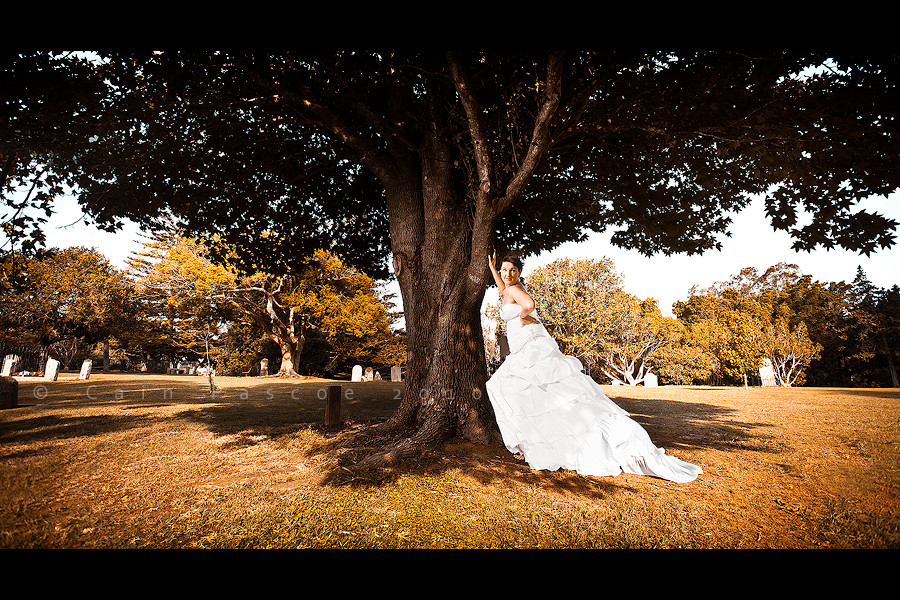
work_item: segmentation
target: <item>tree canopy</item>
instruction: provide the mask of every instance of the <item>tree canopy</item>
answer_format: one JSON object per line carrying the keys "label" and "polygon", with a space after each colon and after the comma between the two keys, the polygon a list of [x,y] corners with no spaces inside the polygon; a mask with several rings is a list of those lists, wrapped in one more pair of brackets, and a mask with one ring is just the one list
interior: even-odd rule
{"label": "tree canopy", "polygon": [[[738,51],[517,53],[466,52],[451,58],[428,52],[286,52],[166,51],[84,54],[10,53],[4,59],[0,85],[5,99],[0,151],[5,167],[5,186],[36,184],[35,202],[44,208],[62,179],[76,186],[81,202],[99,224],[112,226],[122,216],[150,227],[164,215],[176,214],[193,233],[224,229],[246,257],[305,255],[315,247],[328,249],[375,275],[385,275],[388,250],[388,216],[384,202],[385,164],[375,159],[395,146],[421,151],[426,132],[438,126],[453,144],[454,181],[470,205],[483,185],[497,195],[526,159],[538,162],[528,186],[510,180],[522,200],[498,208],[497,244],[531,252],[581,238],[585,230],[617,229],[612,242],[644,252],[699,252],[717,246],[715,235],[728,231],[729,212],[746,204],[746,193],[764,193],[773,227],[790,231],[798,249],[837,245],[866,253],[892,243],[894,223],[880,216],[852,210],[856,200],[897,190],[897,57],[794,52],[743,53]],[[540,157],[529,153],[538,119],[548,141]],[[479,151],[491,154],[491,166],[479,165]]]}

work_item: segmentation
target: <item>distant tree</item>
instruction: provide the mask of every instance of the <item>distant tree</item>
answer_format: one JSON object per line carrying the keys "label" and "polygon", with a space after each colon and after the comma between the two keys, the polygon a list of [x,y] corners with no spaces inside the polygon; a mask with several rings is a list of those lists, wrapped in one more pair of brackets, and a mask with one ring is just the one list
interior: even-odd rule
{"label": "distant tree", "polygon": [[655,300],[651,299],[643,300],[624,292],[618,292],[613,299],[618,309],[620,320],[611,335],[602,340],[603,363],[601,369],[612,381],[627,385],[636,385],[643,382],[649,371],[649,360],[661,349],[673,342],[677,337],[677,328],[673,320],[665,317],[661,314]]}
{"label": "distant tree", "polygon": [[696,286],[691,288],[690,293],[696,294],[720,295],[726,290],[730,290],[743,298],[747,298],[760,295],[777,293],[798,281],[802,277],[798,265],[781,262],[760,273],[755,267],[747,267],[740,270],[738,274],[723,282],[717,282],[705,289],[698,290]]}
{"label": "distant tree", "polygon": [[851,306],[848,291],[849,285],[843,282],[824,283],[815,281],[808,275],[804,275],[793,283],[784,287],[773,299],[774,303],[787,308],[789,312],[789,327],[796,328],[803,323],[810,341],[820,346],[821,350],[805,370],[804,379],[807,385],[826,386],[850,386],[849,341],[848,333],[850,328]]}
{"label": "distant tree", "polygon": [[788,318],[775,316],[770,322],[765,324],[762,330],[761,339],[766,357],[771,361],[776,381],[780,385],[784,387],[790,387],[804,382],[804,372],[810,363],[818,357],[821,351],[821,345],[811,341],[807,333],[806,324],[801,322],[791,329]]}
{"label": "distant tree", "polygon": [[391,331],[392,317],[378,295],[377,286],[372,279],[324,251],[317,251],[309,258],[281,276],[275,277],[260,273],[244,277],[224,261],[214,261],[207,246],[196,240],[171,234],[160,236],[146,245],[145,256],[132,261],[139,294],[161,315],[189,336],[215,320],[222,331],[229,323],[244,319],[251,321],[280,347],[281,362],[276,374],[283,376],[296,376],[301,355],[310,336],[318,334],[327,341],[335,363],[343,358],[397,360],[399,338]]}
{"label": "distant tree", "polygon": [[613,260],[605,257],[597,260],[581,260],[559,259],[536,269],[526,275],[526,288],[535,301],[540,319],[555,338],[565,353],[578,357],[585,366],[587,372],[599,376],[602,363],[606,355],[603,349],[603,341],[610,338],[625,319],[626,306],[617,300],[617,295],[621,290],[621,277],[616,273]]}
{"label": "distant tree", "polygon": [[691,336],[704,351],[716,359],[716,373],[732,383],[741,382],[746,385],[748,381],[747,376],[756,372],[764,356],[761,340],[761,330],[767,318],[767,308],[753,296],[745,297],[741,290],[724,289],[717,295],[691,295],[686,302],[676,302],[673,308],[675,314],[689,330]]}
{"label": "distant tree", "polygon": [[896,285],[882,291],[875,307],[881,316],[880,330],[881,348],[884,353],[890,375],[892,387],[900,387],[900,378],[898,378],[898,365],[900,365],[900,328],[900,286]]}
{"label": "distant tree", "polygon": [[681,321],[674,319],[673,325],[672,338],[663,351],[657,352],[648,357],[647,362],[650,369],[658,376],[661,383],[668,385],[687,385],[707,382],[712,374],[716,372],[718,364],[715,358],[708,352],[692,337],[692,333]]}
{"label": "distant tree", "polygon": [[860,266],[850,288],[852,311],[850,331],[852,353],[850,359],[856,384],[878,386],[882,385],[899,386],[897,353],[900,346],[900,326],[898,326],[898,317],[900,306],[900,289],[896,285],[889,289],[882,289],[872,284]]}
{"label": "distant tree", "polygon": [[19,285],[4,291],[0,300],[0,337],[6,340],[48,346],[67,365],[78,353],[79,349],[99,343],[107,344],[112,337],[126,335],[137,319],[137,308],[134,303],[132,288],[124,273],[113,267],[105,257],[94,248],[73,247],[65,249],[49,251],[37,257],[22,259],[23,275]]}
{"label": "distant tree", "polygon": [[845,295],[845,286],[837,284],[822,284],[801,273],[796,265],[780,263],[761,273],[749,266],[727,281],[717,283],[699,293],[695,287],[688,302],[676,303],[675,312],[694,337],[717,360],[719,373],[730,381],[744,380],[757,369],[761,359],[771,360],[779,385],[796,385],[805,382],[807,371],[825,354],[833,373],[826,374],[831,382],[845,371],[846,325],[849,307]]}

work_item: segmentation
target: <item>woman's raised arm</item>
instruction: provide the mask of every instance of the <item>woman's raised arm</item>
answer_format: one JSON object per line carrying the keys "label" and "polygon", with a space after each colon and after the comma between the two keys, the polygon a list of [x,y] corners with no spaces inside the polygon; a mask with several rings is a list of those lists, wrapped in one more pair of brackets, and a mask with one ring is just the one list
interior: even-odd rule
{"label": "woman's raised arm", "polygon": [[488,257],[488,265],[490,269],[496,284],[502,296],[506,287],[505,283],[502,280],[497,270],[495,265],[496,253],[492,254],[494,255]]}

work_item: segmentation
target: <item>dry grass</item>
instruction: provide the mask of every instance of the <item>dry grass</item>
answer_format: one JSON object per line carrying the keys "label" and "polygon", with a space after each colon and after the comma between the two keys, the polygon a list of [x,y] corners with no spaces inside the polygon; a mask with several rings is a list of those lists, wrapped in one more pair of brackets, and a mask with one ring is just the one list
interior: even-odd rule
{"label": "dry grass", "polygon": [[380,473],[369,479],[328,478],[342,472],[340,436],[386,417],[397,404],[398,383],[340,384],[354,392],[342,402],[345,426],[329,430],[323,426],[325,386],[336,382],[218,377],[219,392],[211,397],[204,378],[99,374],[86,381],[20,382],[20,407],[0,412],[0,548],[896,548],[900,547],[898,492],[900,394],[897,390],[664,387],[656,388],[604,388],[670,453],[702,466],[706,473],[689,485],[630,475],[606,478],[581,477],[569,472],[535,472],[501,448],[454,444],[399,471]]}

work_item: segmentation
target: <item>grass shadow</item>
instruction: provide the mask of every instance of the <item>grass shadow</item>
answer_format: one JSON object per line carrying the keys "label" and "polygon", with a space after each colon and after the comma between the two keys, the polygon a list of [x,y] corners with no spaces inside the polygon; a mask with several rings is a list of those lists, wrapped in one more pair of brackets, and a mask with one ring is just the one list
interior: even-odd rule
{"label": "grass shadow", "polygon": [[769,453],[783,451],[778,445],[773,443],[774,437],[765,431],[773,427],[772,423],[733,420],[736,410],[708,403],[666,399],[647,395],[620,395],[613,398],[616,403],[630,413],[632,419],[638,422],[648,433],[656,446],[666,448],[690,448],[724,450],[747,450]]}
{"label": "grass shadow", "polygon": [[[0,425],[0,441],[15,439],[21,441],[100,434],[122,428],[149,426],[156,419],[179,419],[204,428],[217,437],[230,438],[221,449],[239,449],[266,441],[289,444],[301,430],[312,430],[324,441],[305,450],[310,455],[341,454],[342,460],[351,461],[378,447],[347,443],[354,432],[387,419],[398,406],[404,389],[403,383],[381,382],[360,383],[278,378],[216,378],[217,389],[211,393],[205,377],[137,376],[94,376],[89,381],[33,382],[20,386],[20,399],[33,399],[35,404],[73,410],[70,416],[46,415],[31,421],[22,418]],[[507,481],[551,491],[595,498],[630,489],[622,480],[581,476],[569,471],[535,471],[500,445],[484,447],[452,441],[443,448],[397,468],[355,479],[338,467],[324,479],[330,484],[373,485],[411,473],[436,474],[455,469],[485,484]],[[710,403],[662,399],[645,391],[616,390],[614,400],[648,431],[655,445],[665,448],[704,448],[778,452],[763,431],[770,424],[733,421],[733,411]],[[324,423],[327,389],[329,385],[341,385],[341,426],[329,428]],[[77,416],[78,408],[111,408],[117,411],[109,415]]]}

